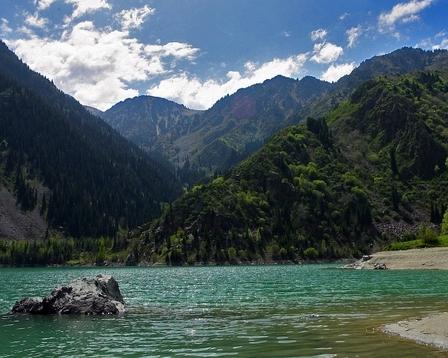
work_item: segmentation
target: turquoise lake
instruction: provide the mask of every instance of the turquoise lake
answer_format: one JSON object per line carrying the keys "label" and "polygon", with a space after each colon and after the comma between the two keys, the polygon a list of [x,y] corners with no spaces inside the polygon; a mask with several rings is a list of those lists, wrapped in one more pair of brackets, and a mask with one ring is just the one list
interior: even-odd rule
{"label": "turquoise lake", "polygon": [[[382,324],[412,317],[417,317],[433,312],[448,310],[448,271],[374,271],[344,270],[335,265],[306,265],[302,266],[250,266],[159,268],[52,268],[0,269],[0,357],[261,357],[446,357],[446,353],[383,334],[378,329]],[[49,317],[12,316],[7,313],[16,300],[24,296],[44,296],[53,288],[80,277],[92,277],[99,273],[112,274],[118,281],[130,312],[122,317]]]}

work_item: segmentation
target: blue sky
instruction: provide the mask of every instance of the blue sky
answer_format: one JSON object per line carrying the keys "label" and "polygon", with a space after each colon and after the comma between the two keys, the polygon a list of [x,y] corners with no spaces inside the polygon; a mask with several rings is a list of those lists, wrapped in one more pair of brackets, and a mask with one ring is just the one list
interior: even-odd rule
{"label": "blue sky", "polygon": [[339,0],[281,0],[17,0],[0,0],[0,37],[32,68],[52,79],[56,85],[82,102],[104,110],[120,100],[142,94],[149,94],[168,98],[192,108],[206,109],[222,96],[280,74],[296,78],[311,75],[329,81],[335,81],[367,58],[405,46],[421,47],[427,49],[448,48],[448,0]]}

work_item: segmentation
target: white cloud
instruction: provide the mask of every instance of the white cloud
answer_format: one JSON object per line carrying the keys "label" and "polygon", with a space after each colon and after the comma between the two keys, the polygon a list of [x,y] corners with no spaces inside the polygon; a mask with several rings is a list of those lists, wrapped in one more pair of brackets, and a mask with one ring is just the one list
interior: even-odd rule
{"label": "white cloud", "polygon": [[343,14],[339,16],[339,18],[341,21],[348,17],[350,14],[347,12],[343,13]]}
{"label": "white cloud", "polygon": [[447,34],[445,31],[441,31],[430,37],[428,37],[421,40],[417,43],[416,42],[415,47],[419,47],[420,48],[433,50],[444,49],[448,49],[448,39]]}
{"label": "white cloud", "polygon": [[329,43],[323,42],[325,43],[318,43],[314,45],[314,51],[313,49],[314,54],[311,58],[311,60],[319,64],[324,63],[330,63],[336,61],[343,53],[342,47],[336,45],[328,42]]}
{"label": "white cloud", "polygon": [[55,3],[55,0],[35,0],[34,2],[38,10],[41,11],[46,9],[51,6],[54,1]]}
{"label": "white cloud", "polygon": [[448,49],[448,38],[444,38],[446,39],[442,39],[442,41],[438,44],[432,46],[433,51],[434,50],[443,49]]}
{"label": "white cloud", "polygon": [[37,28],[45,28],[48,22],[48,19],[39,17],[39,15],[38,13],[30,14],[26,13],[25,21],[24,21],[26,25]]}
{"label": "white cloud", "polygon": [[345,64],[335,65],[333,64],[329,66],[329,68],[321,75],[321,79],[330,82],[335,82],[341,78],[342,77],[351,73],[355,67],[355,63],[343,63]]}
{"label": "white cloud", "polygon": [[433,0],[412,0],[410,1],[396,4],[390,11],[381,13],[378,19],[378,23],[380,31],[390,31],[394,29],[396,24],[400,22],[403,23],[411,22],[419,19],[419,13],[426,8],[430,6],[433,2]]}
{"label": "white cloud", "polygon": [[434,50],[443,49],[448,49],[448,39],[447,34],[445,31],[441,31],[434,35],[434,42],[439,41],[441,42],[435,44],[431,44],[431,48]]}
{"label": "white cloud", "polygon": [[356,44],[358,39],[361,35],[363,31],[362,27],[359,25],[355,27],[353,27],[351,28],[346,31],[347,39],[347,46],[350,48],[354,47]]}
{"label": "white cloud", "polygon": [[112,9],[111,5],[105,0],[65,0],[66,4],[71,4],[74,6],[74,10],[71,16],[67,16],[63,21],[67,23],[74,19],[82,16],[89,13],[94,12],[100,9]]}
{"label": "white cloud", "polygon": [[132,82],[148,80],[158,75],[167,73],[165,61],[172,61],[182,59],[190,59],[198,50],[187,44],[177,43],[170,43],[160,46],[159,51],[148,51],[146,46],[134,38],[130,37],[128,31],[97,29],[91,21],[84,21],[63,32],[60,38],[39,37],[35,35],[28,38],[7,41],[8,46],[14,50],[32,69],[37,71],[52,79],[59,88],[72,95],[84,104],[93,106],[103,110],[123,99],[137,95],[138,91],[130,86]]}
{"label": "white cloud", "polygon": [[434,45],[431,37],[420,40],[417,44],[416,42],[415,47],[424,49],[428,49],[433,47]]}
{"label": "white cloud", "polygon": [[0,21],[0,34],[4,35],[3,36],[8,34],[12,32],[12,30],[9,25],[9,21],[7,19],[3,18],[1,18]]}
{"label": "white cloud", "polygon": [[189,44],[176,42],[171,42],[163,45],[147,45],[144,49],[145,53],[152,56],[165,57],[171,56],[176,59],[182,59],[195,60],[196,56],[200,49],[192,47],[193,46]]}
{"label": "white cloud", "polygon": [[290,76],[297,76],[300,72],[307,59],[307,54],[300,54],[286,58],[276,58],[268,62],[258,65],[253,62],[247,62],[243,73],[236,71],[228,71],[226,80],[222,81],[211,79],[204,81],[194,76],[191,76],[185,73],[179,74],[163,80],[157,85],[148,90],[148,94],[170,99],[194,109],[205,109],[210,107],[219,99],[228,94],[232,94],[241,88],[247,87],[278,75]]}
{"label": "white cloud", "polygon": [[26,26],[21,26],[15,31],[18,33],[20,33],[30,38],[35,36],[35,32],[30,28]]}
{"label": "white cloud", "polygon": [[134,8],[122,11],[116,15],[120,22],[123,29],[136,29],[140,28],[148,16],[154,13],[155,9],[146,5],[141,8]]}
{"label": "white cloud", "polygon": [[328,33],[327,30],[321,28],[316,30],[315,30],[310,33],[310,38],[311,36],[312,41],[322,40],[325,39]]}
{"label": "white cloud", "polygon": [[287,38],[291,37],[291,32],[287,31],[283,31],[282,34],[282,36]]}

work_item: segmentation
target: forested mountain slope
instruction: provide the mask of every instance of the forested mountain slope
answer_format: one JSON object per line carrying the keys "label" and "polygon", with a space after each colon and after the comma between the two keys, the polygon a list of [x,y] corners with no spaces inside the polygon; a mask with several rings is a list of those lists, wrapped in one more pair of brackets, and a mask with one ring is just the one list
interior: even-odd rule
{"label": "forested mountain slope", "polygon": [[[46,219],[52,228],[72,237],[114,235],[119,227],[131,228],[159,214],[161,202],[170,201],[180,193],[180,187],[171,172],[121,136],[99,118],[88,113],[85,108],[69,96],[58,90],[52,83],[23,64],[4,44],[0,43],[0,172],[2,187],[17,197],[17,210],[28,212],[38,209],[42,217]],[[0,225],[8,218],[2,217]]]}
{"label": "forested mountain slope", "polygon": [[438,222],[448,200],[448,173],[447,168],[448,130],[448,77],[446,72],[419,72],[396,77],[383,77],[363,83],[350,97],[322,119],[307,118],[306,123],[282,130],[254,155],[241,163],[225,176],[216,178],[209,184],[196,186],[166,210],[160,218],[135,235],[141,239],[139,253],[143,259],[155,262],[179,263],[298,259],[303,258],[339,258],[368,252],[377,243],[414,230],[423,223]]}

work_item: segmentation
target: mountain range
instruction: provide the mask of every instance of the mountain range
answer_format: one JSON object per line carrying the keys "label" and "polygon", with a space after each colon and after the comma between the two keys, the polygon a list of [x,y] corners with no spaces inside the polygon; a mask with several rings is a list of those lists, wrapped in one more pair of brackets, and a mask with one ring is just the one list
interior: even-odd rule
{"label": "mountain range", "polygon": [[124,136],[145,150],[151,152],[158,152],[167,158],[178,168],[188,164],[211,173],[216,170],[225,170],[260,147],[268,137],[280,129],[293,123],[300,108],[328,91],[330,84],[311,77],[306,77],[299,81],[281,76],[278,76],[270,80],[238,91],[233,95],[224,97],[208,110],[204,111],[192,110],[166,99],[148,96],[141,96],[126,100],[115,105],[105,112],[94,112]]}
{"label": "mountain range", "polygon": [[355,88],[363,82],[381,75],[406,73],[412,71],[447,67],[447,56],[445,51],[429,52],[412,48],[404,48],[385,55],[377,56],[365,61],[350,74],[331,84],[309,76],[296,80],[280,76],[238,91],[219,100],[216,104],[206,111],[194,111],[170,101],[149,96],[142,96],[120,102],[100,115],[103,119],[124,136],[147,151],[157,151],[172,162],[176,167],[189,166],[210,174],[225,171],[260,148],[274,133],[281,129],[304,120],[309,115],[323,115],[349,96]]}

